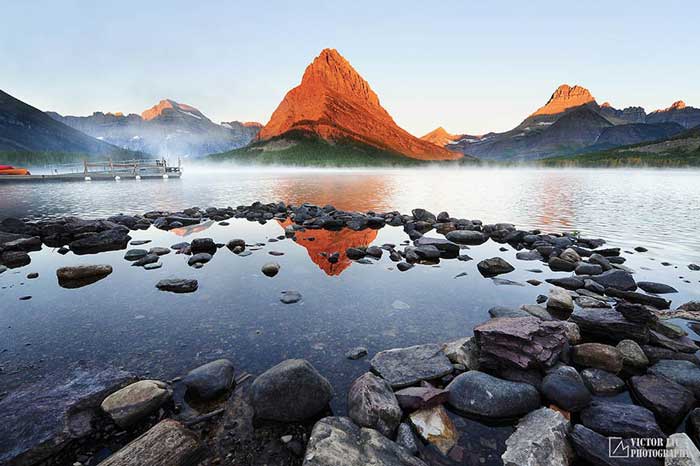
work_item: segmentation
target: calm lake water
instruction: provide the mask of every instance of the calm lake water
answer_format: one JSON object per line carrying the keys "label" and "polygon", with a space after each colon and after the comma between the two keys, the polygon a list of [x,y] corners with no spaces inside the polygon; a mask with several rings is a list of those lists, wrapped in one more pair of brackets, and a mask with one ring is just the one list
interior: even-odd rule
{"label": "calm lake water", "polygon": [[[214,358],[229,357],[241,371],[257,373],[288,357],[308,358],[337,388],[334,407],[342,412],[348,383],[369,368],[369,359],[378,350],[415,344],[444,341],[471,334],[473,326],[487,319],[491,306],[531,304],[548,287],[501,285],[478,274],[477,261],[499,255],[515,265],[516,271],[499,277],[522,283],[529,279],[569,275],[551,272],[539,263],[518,261],[512,248],[502,253],[493,241],[466,251],[474,261],[443,260],[438,266],[419,266],[402,274],[387,256],[369,266],[344,260],[332,266],[319,253],[343,252],[349,246],[398,243],[408,239],[400,227],[356,232],[307,231],[298,235],[298,241],[276,240],[285,226],[275,221],[262,224],[232,219],[229,226],[208,223],[193,231],[137,231],[130,236],[153,241],[144,247],[163,246],[208,236],[221,243],[237,237],[263,246],[242,258],[223,248],[199,271],[187,266],[186,257],[172,253],[162,258],[163,268],[150,271],[130,266],[121,250],[92,256],[61,255],[49,247],[31,254],[32,264],[0,274],[0,394],[80,359],[116,364],[143,376],[171,378]],[[407,213],[416,206],[489,223],[510,222],[521,228],[539,228],[547,232],[580,231],[583,236],[607,238],[609,246],[630,250],[642,244],[649,252],[625,255],[639,280],[659,281],[676,287],[680,293],[669,295],[674,307],[691,299],[700,299],[700,273],[688,270],[688,263],[700,263],[700,171],[483,169],[443,170],[208,170],[191,168],[181,180],[0,185],[0,217],[15,216],[36,219],[69,215],[94,218],[120,213],[136,214],[152,210],[177,210],[193,206],[235,206],[260,201],[308,202],[350,210],[400,211]],[[107,263],[115,268],[110,277],[82,289],[59,288],[54,271],[64,265]],[[154,286],[158,280],[174,276],[199,279],[200,290],[188,296],[159,292]],[[350,362],[342,354],[360,344],[369,348],[369,358]],[[301,303],[285,305],[278,301],[282,290],[298,290],[303,296]],[[280,263],[281,271],[274,279],[263,276],[259,268],[271,260]],[[26,279],[29,272],[39,272],[39,279]],[[277,258],[267,254],[272,250],[285,253]],[[545,273],[529,272],[540,267]]]}

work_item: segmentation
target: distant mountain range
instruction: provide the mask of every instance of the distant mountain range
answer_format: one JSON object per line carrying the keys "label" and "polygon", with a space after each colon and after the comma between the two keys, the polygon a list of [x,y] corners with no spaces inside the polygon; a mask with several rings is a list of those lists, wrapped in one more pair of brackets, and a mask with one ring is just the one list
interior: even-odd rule
{"label": "distant mountain range", "polygon": [[55,112],[46,112],[54,119],[95,138],[129,150],[139,151],[161,157],[198,157],[213,153],[222,152],[245,146],[252,141],[262,126],[258,123],[225,122],[221,124],[214,123],[197,109],[191,106],[166,99],[138,115],[134,114],[109,113],[95,112],[89,117],[63,116]]}
{"label": "distant mountain range", "polygon": [[600,106],[588,90],[578,85],[572,86],[564,84],[557,88],[545,105],[536,110],[512,130],[502,133],[490,133],[478,136],[448,133],[441,127],[423,136],[424,140],[443,145],[447,149],[473,155],[481,159],[512,161],[537,159],[569,154],[590,152],[619,146],[659,140],[672,137],[700,124],[700,109],[686,106],[681,100],[670,107],[647,114],[641,106],[616,109],[607,102]]}

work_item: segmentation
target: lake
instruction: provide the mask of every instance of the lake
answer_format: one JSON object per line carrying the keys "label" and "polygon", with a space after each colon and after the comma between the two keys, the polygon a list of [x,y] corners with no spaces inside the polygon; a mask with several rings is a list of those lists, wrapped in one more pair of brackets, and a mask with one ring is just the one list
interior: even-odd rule
{"label": "lake", "polygon": [[[31,254],[32,264],[0,274],[0,394],[81,359],[116,364],[143,376],[169,379],[212,359],[229,357],[241,372],[259,373],[285,358],[306,358],[334,383],[337,395],[332,407],[342,412],[349,382],[368,369],[371,355],[383,349],[452,339],[472,334],[472,327],[488,318],[487,310],[494,305],[516,306],[533,303],[549,287],[528,285],[524,281],[570,275],[551,271],[540,263],[516,260],[513,248],[489,241],[466,251],[473,261],[444,260],[438,265],[420,265],[402,274],[386,256],[368,265],[343,259],[332,265],[320,253],[342,252],[349,246],[403,242],[409,237],[398,227],[359,231],[308,230],[297,235],[297,241],[277,238],[284,234],[284,222],[257,223],[233,218],[227,227],[211,222],[192,229],[132,231],[134,240],[151,240],[146,248],[206,237],[225,243],[235,237],[259,245],[245,258],[223,248],[201,269],[190,268],[184,256],[172,253],[163,257],[161,269],[145,270],[123,260],[124,250],[89,256],[61,255],[50,247]],[[181,180],[136,181],[0,185],[0,218],[12,216],[39,219],[72,215],[87,218],[104,217],[118,213],[140,214],[150,210],[178,210],[193,206],[238,206],[256,201],[327,204],[347,210],[408,213],[417,207],[489,223],[510,222],[521,228],[550,232],[579,231],[583,236],[605,238],[609,247],[621,247],[638,280],[664,282],[678,289],[672,307],[700,297],[700,272],[688,270],[689,263],[700,263],[700,172],[675,170],[438,169],[356,170],[249,169],[189,167]],[[81,289],[61,289],[54,271],[61,266],[93,263],[111,264],[115,271],[105,279]],[[482,277],[475,266],[483,258],[501,256],[517,268],[501,277],[518,283],[507,285]],[[161,292],[153,286],[158,280],[174,276],[199,279],[199,291],[185,296]],[[355,346],[366,346],[370,357],[358,361],[346,360],[344,353]],[[278,300],[283,290],[297,290],[304,296],[300,303],[285,305]],[[272,279],[260,273],[261,265],[272,260],[282,265],[280,273]],[[648,253],[632,253],[635,246],[648,247]],[[39,272],[38,279],[26,279],[29,272]],[[527,271],[541,267],[545,273]],[[433,231],[427,236],[442,237]]]}

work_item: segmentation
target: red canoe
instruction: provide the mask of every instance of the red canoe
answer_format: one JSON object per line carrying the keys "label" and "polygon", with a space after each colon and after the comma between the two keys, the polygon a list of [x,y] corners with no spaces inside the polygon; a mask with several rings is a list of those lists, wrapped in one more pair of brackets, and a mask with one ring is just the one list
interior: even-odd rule
{"label": "red canoe", "polygon": [[3,170],[14,169],[14,167],[10,165],[0,165],[0,170]]}
{"label": "red canoe", "polygon": [[32,174],[26,169],[20,168],[13,168],[11,169],[0,169],[0,175],[28,175]]}

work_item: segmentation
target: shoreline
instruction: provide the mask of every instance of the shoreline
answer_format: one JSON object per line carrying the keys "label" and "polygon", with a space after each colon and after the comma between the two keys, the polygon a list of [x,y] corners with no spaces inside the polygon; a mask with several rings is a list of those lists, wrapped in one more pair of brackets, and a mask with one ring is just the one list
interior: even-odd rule
{"label": "shoreline", "polygon": [[[468,455],[469,433],[460,422],[472,421],[512,427],[497,456],[515,463],[540,456],[547,447],[566,465],[577,451],[579,456],[603,454],[596,446],[608,448],[607,438],[623,433],[668,435],[684,420],[700,394],[700,362],[694,354],[699,348],[683,329],[664,320],[678,315],[662,295],[639,292],[640,284],[659,293],[663,284],[637,281],[624,265],[624,251],[605,247],[604,240],[520,230],[509,224],[490,224],[414,209],[410,215],[344,212],[327,207],[256,203],[235,208],[186,209],[180,212],[150,212],[140,216],[117,215],[104,220],[61,219],[27,223],[14,219],[0,222],[0,256],[6,266],[23,267],[31,252],[44,245],[86,255],[129,248],[131,231],[195,227],[206,219],[219,223],[237,217],[253,222],[292,219],[284,232],[289,240],[302,230],[378,229],[388,225],[403,228],[409,239],[402,244],[351,248],[341,252],[352,261],[373,261],[387,253],[399,271],[444,260],[468,260],[468,250],[489,240],[515,248],[522,257],[555,271],[572,272],[571,277],[545,280],[549,295],[519,309],[496,307],[489,310],[490,319],[474,327],[472,335],[453,341],[386,350],[370,355],[372,371],[354,381],[348,393],[333,393],[326,379],[307,363],[297,360],[280,363],[257,377],[235,373],[236,362],[215,361],[168,382],[133,382],[139,377],[119,369],[76,367],[92,384],[77,400],[74,393],[63,393],[57,416],[48,419],[55,427],[67,422],[63,415],[78,404],[95,423],[75,437],[60,437],[62,459],[92,464],[99,454],[90,450],[96,444],[110,444],[112,452],[121,447],[123,462],[108,460],[106,464],[136,464],[135,452],[159,452],[167,436],[181,438],[183,461],[203,454],[224,464],[251,464],[256,455],[271,455],[286,464],[331,465],[334,444],[321,441],[326,437],[361,455],[385,455],[386,464],[436,464]],[[216,254],[247,252],[245,240],[233,240],[225,245],[197,236],[188,244],[176,249],[195,267],[216,259]],[[0,410],[13,409],[14,421],[22,423],[22,406],[32,406],[26,391],[41,392],[41,384],[1,396]],[[83,286],[110,275],[105,269],[74,269],[61,272],[69,285]],[[498,256],[479,262],[481,275],[493,278],[514,268]],[[348,396],[348,418],[319,418],[330,413],[326,405],[332,396]],[[539,435],[551,436],[551,447],[521,440],[542,426],[549,428]],[[28,449],[22,455],[48,455],[48,462],[18,462],[10,464],[59,464],[55,451]],[[692,411],[686,432],[697,442],[696,427],[700,429],[700,411]],[[640,422],[625,426],[610,421],[632,409]],[[683,318],[699,318],[700,304],[691,302],[681,306]],[[631,402],[623,405],[604,400],[625,390],[633,394]],[[157,252],[146,251],[134,261],[146,259],[141,266],[157,263]],[[178,283],[175,291],[197,292],[191,284]],[[664,405],[669,393],[681,404],[671,409]],[[347,356],[364,357],[360,348]],[[484,395],[501,396],[500,403]]]}

